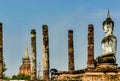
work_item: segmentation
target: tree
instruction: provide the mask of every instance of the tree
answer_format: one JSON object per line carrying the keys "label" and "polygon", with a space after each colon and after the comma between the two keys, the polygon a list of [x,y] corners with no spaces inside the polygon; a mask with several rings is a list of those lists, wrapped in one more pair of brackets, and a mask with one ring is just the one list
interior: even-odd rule
{"label": "tree", "polygon": [[5,62],[3,60],[3,71],[4,73],[7,69]]}
{"label": "tree", "polygon": [[3,79],[6,80],[10,80],[10,77],[4,74],[3,75]]}
{"label": "tree", "polygon": [[11,79],[12,80],[30,80],[30,76],[29,75],[21,74],[19,75],[13,75]]}
{"label": "tree", "polygon": [[3,59],[3,79],[5,80],[9,80],[10,77],[5,74],[5,72],[7,69],[6,65]]}
{"label": "tree", "polygon": [[13,80],[17,80],[17,78],[18,80],[17,75],[13,75],[11,79]]}

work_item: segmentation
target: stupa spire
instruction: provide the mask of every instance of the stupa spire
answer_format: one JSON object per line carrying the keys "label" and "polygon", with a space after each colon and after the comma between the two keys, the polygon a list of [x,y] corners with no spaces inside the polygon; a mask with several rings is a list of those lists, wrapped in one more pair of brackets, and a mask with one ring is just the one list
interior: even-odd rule
{"label": "stupa spire", "polygon": [[26,49],[25,54],[23,58],[25,59],[29,58],[28,51],[28,42],[26,45]]}
{"label": "stupa spire", "polygon": [[107,18],[110,18],[110,13],[108,8]]}
{"label": "stupa spire", "polygon": [[26,49],[22,59],[22,63],[23,62],[19,69],[19,71],[18,75],[24,74],[27,75],[31,76],[31,66],[30,62],[31,64],[28,52],[28,44],[26,44]]}

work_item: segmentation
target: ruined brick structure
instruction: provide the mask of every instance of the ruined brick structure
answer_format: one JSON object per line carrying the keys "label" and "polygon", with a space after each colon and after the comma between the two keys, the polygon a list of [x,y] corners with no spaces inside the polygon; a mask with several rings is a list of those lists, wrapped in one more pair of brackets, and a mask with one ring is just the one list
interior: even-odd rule
{"label": "ruined brick structure", "polygon": [[[95,59],[94,58],[94,28],[92,24],[89,24],[88,27],[88,47],[87,66],[86,68],[72,71],[68,70],[70,71],[58,71],[57,74],[57,78],[55,79],[60,80],[71,80],[86,81],[120,81],[120,68],[116,62],[115,55],[113,53],[109,53],[109,52],[99,56]],[[111,20],[110,15],[108,10],[108,14],[106,19],[103,23],[103,24],[104,27],[108,26],[109,31],[114,29],[111,29],[109,28],[114,26],[114,22]],[[111,43],[113,42],[114,44],[112,45],[116,44],[116,41],[114,42],[116,39],[114,35],[113,37],[112,33],[108,33],[112,35],[109,36],[107,36],[102,40],[106,40],[101,43],[105,44],[104,43],[106,44],[107,40],[109,43],[109,39],[110,40],[114,40],[112,41],[110,41]],[[112,51],[107,49],[107,51],[111,51],[110,52]],[[108,48],[110,49],[110,45]],[[106,49],[104,50],[106,51]],[[111,39],[110,38],[111,36]],[[108,46],[108,43],[107,44]],[[108,55],[105,55],[106,54]]]}
{"label": "ruined brick structure", "polygon": [[73,71],[74,69],[74,50],[73,37],[73,30],[69,30],[68,33],[68,70],[69,70]]}
{"label": "ruined brick structure", "polygon": [[28,47],[27,45],[24,57],[22,59],[22,65],[20,66],[18,75],[24,74],[27,75],[31,76],[31,65],[29,56],[28,51]]}
{"label": "ruined brick structure", "polygon": [[94,68],[94,28],[92,24],[89,24],[88,27],[88,54],[87,67],[90,68]]}
{"label": "ruined brick structure", "polygon": [[0,21],[0,80],[3,79],[3,36],[2,27],[2,23]]}
{"label": "ruined brick structure", "polygon": [[33,29],[31,31],[31,80],[36,80],[36,73],[37,75],[36,70],[37,72],[36,63],[36,31],[37,30]]}
{"label": "ruined brick structure", "polygon": [[43,68],[43,79],[45,80],[49,80],[49,43],[48,30],[48,26],[47,25],[43,25],[42,28],[42,34],[43,38],[42,47],[42,54]]}
{"label": "ruined brick structure", "polygon": [[[104,52],[96,58],[94,58],[94,26],[91,24],[88,25],[88,46],[87,63],[87,67],[83,69],[81,69],[75,70],[74,65],[74,52],[73,35],[73,30],[69,30],[68,33],[68,71],[61,71],[54,69],[53,77],[57,80],[61,80],[62,81],[66,80],[91,81],[120,81],[120,68],[116,62],[116,47],[115,47],[117,43],[116,44],[117,38],[113,34],[114,23],[110,17],[110,14],[108,10],[108,14],[106,19],[103,23],[103,28],[105,31],[108,27],[108,31],[104,32],[106,33],[104,34],[109,33],[103,38],[102,43]],[[20,68],[19,74],[22,74],[31,75],[31,79],[32,81],[36,81],[36,73],[37,75],[36,69],[37,71],[36,62],[36,33],[35,29],[32,29],[31,32],[31,63],[30,65],[30,60],[28,54],[28,47],[26,50],[25,55],[23,58],[23,63]],[[47,25],[43,25],[42,28],[42,34],[43,38],[42,47],[42,52],[43,70],[43,79],[47,81],[51,80],[50,79],[49,76],[49,69],[50,65],[49,64],[49,40],[48,31],[48,27]],[[3,79],[3,45],[2,28],[2,23],[0,23],[0,77],[0,81],[2,81],[1,79]],[[107,32],[109,31],[113,31],[111,33]],[[112,29],[109,28],[113,27],[112,28]],[[110,49],[105,49],[108,48]],[[113,50],[114,48],[114,52]],[[31,70],[30,68],[31,66]],[[113,45],[115,46],[112,46]],[[105,47],[107,48],[104,48]]]}

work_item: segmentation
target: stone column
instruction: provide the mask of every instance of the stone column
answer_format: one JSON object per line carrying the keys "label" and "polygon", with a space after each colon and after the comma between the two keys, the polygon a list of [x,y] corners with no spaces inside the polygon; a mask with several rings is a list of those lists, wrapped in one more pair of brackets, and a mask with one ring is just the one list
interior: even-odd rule
{"label": "stone column", "polygon": [[37,71],[36,64],[36,33],[35,29],[32,29],[31,32],[31,80],[36,80],[36,69]]}
{"label": "stone column", "polygon": [[73,38],[73,30],[68,30],[68,68],[69,72],[71,69],[73,72],[74,68],[74,51]]}
{"label": "stone column", "polygon": [[94,68],[94,28],[92,24],[89,24],[88,27],[88,54],[87,67],[90,68]]}
{"label": "stone column", "polygon": [[43,38],[42,47],[42,54],[43,68],[43,79],[45,80],[49,80],[49,43],[48,30],[48,26],[47,25],[43,25],[42,28],[42,34]]}
{"label": "stone column", "polygon": [[3,38],[2,27],[2,23],[0,23],[0,80],[4,79],[3,78]]}

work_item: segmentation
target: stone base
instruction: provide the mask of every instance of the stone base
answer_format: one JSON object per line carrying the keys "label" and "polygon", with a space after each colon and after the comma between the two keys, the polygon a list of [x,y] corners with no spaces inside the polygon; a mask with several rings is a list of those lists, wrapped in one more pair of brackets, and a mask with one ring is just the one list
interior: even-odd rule
{"label": "stone base", "polygon": [[80,70],[76,70],[72,72],[66,71],[65,71],[58,73],[57,78],[57,80],[71,80],[86,81],[120,81],[120,67],[118,67],[118,64],[112,63],[101,63],[97,65],[93,68],[87,68]]}
{"label": "stone base", "polygon": [[98,71],[105,72],[114,72],[118,71],[118,64],[112,63],[101,63],[97,65],[96,68]]}
{"label": "stone base", "polygon": [[60,81],[64,80],[62,81],[66,80],[68,81],[69,80],[82,81],[120,81],[120,72],[105,72],[107,73],[101,72],[86,72],[82,74],[81,73],[77,74],[62,74],[58,75],[57,81],[58,80],[62,80]]}
{"label": "stone base", "polygon": [[116,63],[116,59],[114,53],[109,53],[111,54],[102,55],[97,57],[96,59],[96,63]]}

